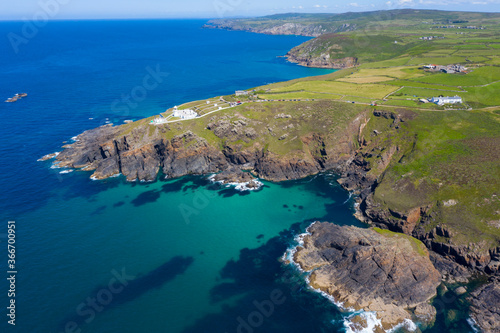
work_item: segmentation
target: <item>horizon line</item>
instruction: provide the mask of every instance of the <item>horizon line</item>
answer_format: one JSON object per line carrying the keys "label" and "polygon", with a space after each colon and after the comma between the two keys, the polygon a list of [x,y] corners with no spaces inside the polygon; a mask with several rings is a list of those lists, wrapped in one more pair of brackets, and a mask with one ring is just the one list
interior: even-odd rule
{"label": "horizon line", "polygon": [[[339,15],[353,13],[364,13],[383,12],[399,10],[429,11],[442,12],[452,12],[475,13],[500,14],[500,12],[494,11],[479,11],[457,10],[430,9],[412,8],[395,8],[393,9],[384,9],[365,11],[328,12],[319,13],[305,12],[285,12],[262,15],[238,15],[223,17],[209,17],[195,16],[163,17],[89,17],[78,17],[70,18],[72,17],[60,18],[49,18],[48,21],[84,21],[121,20],[184,20],[188,19],[197,20],[232,19],[247,18],[259,18],[280,15],[292,14],[311,15]],[[0,16],[0,22],[22,22],[29,21],[29,19],[19,19],[1,18]]]}

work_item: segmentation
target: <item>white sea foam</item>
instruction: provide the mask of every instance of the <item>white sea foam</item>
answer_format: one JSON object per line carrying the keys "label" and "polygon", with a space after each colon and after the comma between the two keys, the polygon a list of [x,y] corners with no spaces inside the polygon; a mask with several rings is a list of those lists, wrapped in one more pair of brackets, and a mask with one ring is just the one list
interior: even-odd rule
{"label": "white sea foam", "polygon": [[308,288],[320,294],[341,309],[345,310],[354,311],[354,309],[346,308],[342,302],[337,301],[334,297],[319,289],[313,288],[310,284],[309,276],[311,272],[304,271],[298,263],[294,261],[294,256],[297,251],[297,248],[304,245],[304,239],[307,235],[311,235],[310,229],[316,222],[314,222],[306,228],[305,232],[298,235],[293,238],[296,243],[296,245],[287,249],[282,258],[283,259],[288,261],[298,270],[303,273],[308,273],[309,275],[305,277],[306,284],[308,285]]}
{"label": "white sea foam", "polygon": [[469,317],[468,319],[467,317],[467,322],[470,326],[474,332],[480,332],[480,329],[479,329],[476,321],[471,317]]}
{"label": "white sea foam", "polygon": [[405,328],[407,332],[408,331],[409,331],[413,332],[417,330],[417,326],[412,320],[408,319],[403,319],[405,320],[401,323],[393,327],[386,332],[391,333],[392,333],[396,332],[402,328]]}
{"label": "white sea foam", "polygon": [[42,161],[49,156],[52,156],[48,159],[52,159],[57,157],[60,153],[61,152],[55,152],[51,154],[48,154],[39,159],[36,160],[38,161]]}
{"label": "white sea foam", "polygon": [[[223,185],[225,185],[225,187],[234,187],[235,190],[242,191],[252,191],[259,190],[264,184],[258,180],[254,179],[248,182],[238,183],[239,182],[225,183],[225,182],[221,180],[219,181],[215,181],[215,178],[216,174],[214,174],[207,177],[209,181]],[[256,185],[256,187],[248,187],[252,183]]]}
{"label": "white sea foam", "polygon": [[[343,324],[346,330],[346,333],[373,333],[377,327],[382,327],[381,320],[377,318],[376,312],[368,312],[362,311],[353,314],[349,316],[344,319]],[[360,325],[356,324],[351,321],[356,315],[360,317],[366,321],[366,327],[360,327]]]}
{"label": "white sea foam", "polygon": [[[121,175],[120,173],[116,173],[118,174],[114,174],[106,178],[113,178],[117,177]],[[95,181],[97,180],[101,180],[95,177],[96,176],[91,176],[90,179]]]}
{"label": "white sea foam", "polygon": [[69,169],[68,170],[64,170],[59,172],[61,174],[65,174],[73,172],[75,170]]}
{"label": "white sea foam", "polygon": [[310,283],[309,276],[308,276],[305,278],[307,285],[310,287],[308,288],[320,294],[334,304],[340,309],[344,311],[354,311],[354,309],[350,308],[346,308],[343,302],[341,302],[335,299],[334,297],[323,291],[321,289],[313,288]]}
{"label": "white sea foam", "polygon": [[53,162],[50,168],[53,169],[59,169],[63,167],[59,166],[60,162]]}
{"label": "white sea foam", "polygon": [[349,192],[349,197],[344,201],[342,205],[346,204],[351,198],[352,196],[352,192]]}
{"label": "white sea foam", "polygon": [[305,272],[300,266],[298,263],[294,261],[294,256],[296,252],[298,247],[304,245],[304,240],[305,236],[310,235],[309,228],[317,222],[313,222],[311,225],[306,228],[306,232],[299,234],[294,237],[294,240],[295,244],[291,247],[286,250],[282,257],[283,261],[287,261],[291,263],[296,268],[301,272]]}

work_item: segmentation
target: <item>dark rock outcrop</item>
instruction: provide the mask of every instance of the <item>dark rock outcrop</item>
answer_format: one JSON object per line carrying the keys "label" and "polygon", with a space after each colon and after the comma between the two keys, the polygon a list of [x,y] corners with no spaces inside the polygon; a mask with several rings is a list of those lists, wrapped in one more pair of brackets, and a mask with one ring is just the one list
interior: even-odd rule
{"label": "dark rock outcrop", "polygon": [[412,318],[410,310],[425,304],[436,294],[436,289],[441,281],[441,276],[431,263],[428,252],[424,245],[417,240],[407,236],[386,231],[379,232],[373,229],[367,229],[316,222],[308,228],[309,235],[304,236],[303,247],[298,247],[293,259],[305,270],[311,272],[310,284],[334,297],[336,301],[343,303],[345,307],[351,307],[368,311],[376,311],[386,329]]}
{"label": "dark rock outcrop", "polygon": [[477,290],[471,293],[469,300],[472,303],[471,308],[471,316],[484,333],[496,333],[500,332],[500,280],[495,280],[481,287]]}
{"label": "dark rock outcrop", "polygon": [[[335,140],[320,133],[312,132],[302,137],[295,136],[281,141],[300,140],[304,148],[286,151],[288,142],[283,142],[285,152],[278,154],[267,149],[268,143],[262,138],[269,133],[260,121],[246,118],[240,115],[232,118],[224,114],[223,116],[212,116],[205,128],[218,138],[210,142],[188,130],[182,134],[174,136],[168,133],[173,125],[155,126],[143,121],[115,127],[105,126],[84,132],[76,137],[76,142],[63,146],[64,150],[58,156],[52,155],[42,158],[45,160],[56,157],[56,163],[60,167],[81,169],[94,172],[91,177],[95,179],[103,179],[122,174],[130,181],[154,181],[160,172],[169,177],[178,177],[189,174],[198,174],[217,173],[231,168],[250,171],[257,177],[272,181],[280,181],[303,178],[325,170],[336,169],[344,165],[352,152],[350,128],[337,135]],[[275,119],[285,119],[285,129],[296,128],[290,115],[278,114]],[[355,119],[349,126],[357,130],[360,119]],[[175,133],[182,133],[181,127],[176,125]]]}
{"label": "dark rock outcrop", "polygon": [[292,51],[289,51],[286,56],[289,61],[306,67],[325,68],[341,69],[355,67],[358,63],[358,59],[355,57],[333,58],[327,53],[323,53],[317,56],[305,55],[301,55]]}
{"label": "dark rock outcrop", "polygon": [[262,178],[276,181],[280,181],[303,178],[309,175],[318,173],[321,169],[316,165],[312,159],[297,157],[283,157],[272,153],[268,153],[258,160],[255,166],[255,173],[262,177]]}
{"label": "dark rock outcrop", "polygon": [[201,174],[217,172],[225,168],[227,164],[225,157],[219,150],[212,147],[203,139],[190,132],[185,133],[168,140],[157,138],[153,138],[145,142],[137,142],[132,135],[117,136],[118,128],[109,126],[105,126],[79,134],[75,143],[65,146],[65,150],[57,156],[56,162],[60,167],[81,168],[85,170],[94,170],[92,179],[104,179],[121,173],[130,181],[136,180],[147,181],[155,180],[160,169],[167,177],[178,177],[189,174]]}

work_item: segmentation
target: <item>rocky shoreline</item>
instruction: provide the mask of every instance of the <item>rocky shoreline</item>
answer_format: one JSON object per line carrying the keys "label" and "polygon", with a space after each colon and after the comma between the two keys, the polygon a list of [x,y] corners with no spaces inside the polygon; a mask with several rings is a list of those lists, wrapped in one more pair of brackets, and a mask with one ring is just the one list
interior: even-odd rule
{"label": "rocky shoreline", "polygon": [[[340,226],[326,222],[315,222],[307,230],[308,234],[303,237],[303,245],[297,247],[293,260],[305,271],[310,273],[309,284],[315,289],[321,290],[352,311],[376,312],[381,321],[380,329],[387,330],[414,320],[433,322],[436,311],[429,303],[430,299],[436,295],[436,288],[441,282],[441,275],[433,266],[426,248],[421,242],[404,235],[380,230],[368,229],[346,226]],[[421,314],[428,314],[427,319]]]}
{"label": "rocky shoreline", "polygon": [[212,182],[220,184],[224,186],[229,187],[233,186],[236,190],[241,191],[255,191],[260,189],[264,184],[255,178],[249,173],[236,168],[230,168],[219,173],[213,175],[208,178]]}
{"label": "rocky shoreline", "polygon": [[326,33],[343,32],[355,30],[358,27],[354,24],[344,23],[334,26],[323,26],[319,24],[295,23],[290,22],[284,23],[278,23],[274,24],[272,23],[261,26],[253,26],[245,22],[245,20],[233,19],[215,19],[207,22],[203,27],[210,29],[220,29],[236,31],[246,31],[256,33],[274,35],[297,35],[311,37],[317,37]]}
{"label": "rocky shoreline", "polygon": [[333,58],[327,53],[323,53],[318,56],[313,57],[309,56],[304,56],[293,50],[285,54],[288,61],[305,67],[309,67],[331,69],[339,69],[350,68],[354,67],[358,65],[358,59],[354,57]]}
{"label": "rocky shoreline", "polygon": [[[356,195],[358,208],[357,217],[368,224],[417,238],[427,247],[428,254],[418,264],[423,274],[429,277],[428,286],[421,276],[414,279],[426,286],[424,296],[417,305],[416,301],[418,295],[408,294],[397,301],[397,307],[389,311],[391,315],[383,317],[398,319],[384,319],[385,328],[411,318],[434,312],[425,303],[435,292],[437,280],[451,283],[468,281],[476,274],[486,274],[493,277],[499,277],[500,249],[485,249],[474,245],[460,246],[436,241],[438,237],[450,237],[450,231],[444,226],[439,225],[426,233],[419,226],[434,218],[426,206],[400,212],[379,206],[373,199],[373,194],[381,179],[369,171],[374,168],[384,170],[398,151],[399,147],[373,148],[362,133],[369,120],[366,115],[359,115],[350,126],[346,133],[358,133],[354,137],[350,134],[333,144],[317,133],[300,139],[310,150],[310,155],[277,155],[266,150],[265,145],[255,144],[249,148],[229,144],[216,147],[190,130],[166,140],[162,133],[166,128],[157,127],[153,133],[148,126],[136,128],[123,135],[122,128],[107,125],[79,134],[74,143],[64,146],[62,153],[45,155],[41,160],[54,158],[57,167],[93,171],[92,179],[103,179],[122,174],[130,181],[155,181],[160,172],[170,179],[192,174],[217,174],[213,180],[225,183],[253,183],[254,176],[272,181],[304,178],[322,171],[333,170],[341,176],[338,180],[342,187]],[[355,303],[349,296],[351,292],[332,290],[328,279],[338,279],[348,284],[355,275],[337,276],[338,272],[346,272],[344,264],[354,265],[357,259],[367,263],[375,262],[371,255],[376,252],[396,253],[396,246],[383,243],[375,231],[355,231],[349,227],[328,227],[318,224],[315,236],[325,244],[333,244],[340,241],[337,235],[345,235],[347,240],[357,234],[358,242],[342,245],[344,250],[352,253],[351,262],[339,261],[340,266],[325,265],[324,254],[333,255],[338,248],[308,247],[308,257],[320,257],[328,274],[320,275],[318,271],[311,280],[311,284],[345,301],[354,302],[359,308],[374,309],[389,309],[384,305],[391,304],[380,289],[377,295],[382,301],[362,297],[358,290],[359,302]],[[491,300],[499,304],[498,281],[494,279],[477,291],[470,294],[472,319],[486,332],[495,332],[490,328],[499,327],[500,316],[496,308],[485,314],[482,310]],[[248,141],[259,137],[249,119],[231,121],[215,118],[206,128],[220,138]],[[396,110],[397,112],[374,111],[374,116],[390,120],[392,130],[398,130],[400,123],[411,120],[413,116],[411,112]],[[416,258],[403,256],[402,267]],[[378,155],[377,163],[368,164],[366,159]],[[305,270],[312,270],[311,265],[304,263]],[[364,244],[362,239],[369,239],[372,245]],[[403,279],[410,278],[399,270]],[[256,188],[257,182],[248,188]],[[329,228],[338,228],[332,233]]]}

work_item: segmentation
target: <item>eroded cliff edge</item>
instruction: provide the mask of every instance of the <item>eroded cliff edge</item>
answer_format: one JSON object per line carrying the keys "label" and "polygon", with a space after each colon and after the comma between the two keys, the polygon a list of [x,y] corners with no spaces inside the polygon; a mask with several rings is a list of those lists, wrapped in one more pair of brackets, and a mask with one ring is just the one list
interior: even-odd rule
{"label": "eroded cliff edge", "polygon": [[233,167],[251,171],[257,176],[266,180],[277,181],[302,178],[322,171],[344,166],[354,151],[352,135],[357,132],[366,112],[363,107],[355,106],[347,107],[326,101],[309,103],[299,103],[255,104],[239,108],[234,112],[222,112],[210,117],[201,118],[193,121],[159,125],[150,124],[149,119],[116,127],[108,125],[84,132],[76,137],[76,142],[65,146],[63,151],[56,158],[56,164],[60,167],[76,168],[93,172],[92,179],[104,179],[122,173],[128,180],[154,181],[160,172],[169,178],[192,174],[202,174],[215,173]]}
{"label": "eroded cliff edge", "polygon": [[[491,171],[498,169],[499,146],[498,116],[491,113],[468,113],[464,112],[440,113],[418,112],[405,109],[387,109],[327,101],[251,103],[196,120],[155,126],[149,124],[150,118],[121,126],[107,126],[81,133],[75,143],[66,146],[56,159],[58,166],[92,170],[94,179],[102,179],[122,173],[129,181],[138,180],[153,181],[161,173],[168,177],[178,177],[189,174],[208,174],[230,169],[248,170],[260,178],[276,181],[300,178],[326,170],[334,170],[340,175],[339,182],[344,188],[356,194],[359,206],[358,217],[372,225],[418,238],[430,251],[430,259],[445,282],[465,282],[476,273],[498,276],[500,264],[498,217],[500,210],[497,194],[498,174]],[[486,329],[494,316],[475,316],[479,326]],[[480,305],[484,293],[470,295]],[[426,137],[426,133],[441,133],[441,136]],[[469,131],[464,134],[463,125]]]}

